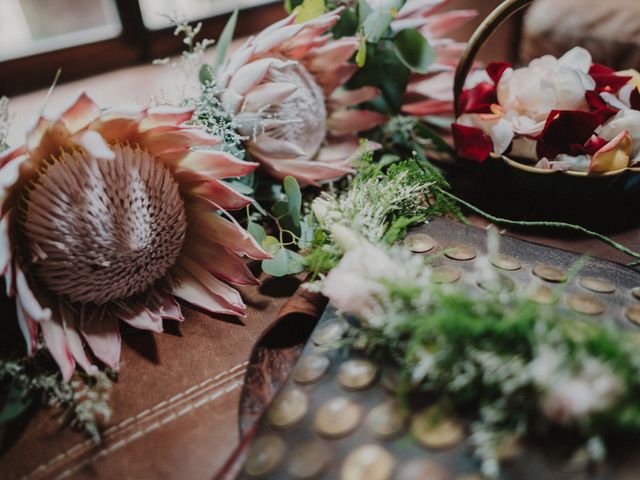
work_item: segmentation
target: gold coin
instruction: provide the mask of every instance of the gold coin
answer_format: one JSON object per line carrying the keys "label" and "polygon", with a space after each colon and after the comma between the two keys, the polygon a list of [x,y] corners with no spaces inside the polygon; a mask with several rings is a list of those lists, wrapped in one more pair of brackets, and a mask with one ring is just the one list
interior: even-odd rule
{"label": "gold coin", "polygon": [[417,233],[415,234],[411,234],[406,237],[404,241],[404,245],[408,247],[412,252],[417,253],[425,253],[431,251],[436,245],[435,239],[429,235],[421,233]]}
{"label": "gold coin", "polygon": [[635,299],[640,300],[640,287],[635,287],[631,289],[631,294]]}
{"label": "gold coin", "polygon": [[392,393],[396,393],[398,392],[400,380],[398,370],[390,367],[384,367],[381,377],[381,384],[383,388]]}
{"label": "gold coin", "polygon": [[358,404],[346,397],[338,397],[328,401],[321,406],[316,413],[314,420],[314,427],[317,433],[324,437],[333,438],[337,438],[345,436],[355,430],[358,425],[361,414],[361,408]]}
{"label": "gold coin", "polygon": [[277,396],[270,407],[267,413],[267,418],[270,425],[275,428],[280,429],[286,429],[295,425],[304,417],[308,410],[309,406],[309,401],[305,393],[295,387],[284,391]]}
{"label": "gold coin", "polygon": [[347,326],[343,320],[334,319],[320,326],[313,334],[313,341],[316,345],[321,346],[328,345],[336,342],[342,338],[346,332]]}
{"label": "gold coin", "polygon": [[412,433],[419,443],[428,448],[437,449],[446,449],[454,447],[464,439],[464,432],[462,424],[455,418],[447,416],[443,416],[437,406],[432,406],[413,416],[411,426]]}
{"label": "gold coin", "polygon": [[396,436],[402,432],[406,423],[407,417],[406,413],[397,402],[393,400],[389,400],[382,403],[373,408],[367,417],[366,422],[367,426],[373,433],[377,437],[381,439],[389,439]]}
{"label": "gold coin", "polygon": [[398,480],[451,480],[451,472],[443,465],[434,461],[419,459],[413,459],[403,464],[395,478]]}
{"label": "gold coin", "polygon": [[581,286],[589,290],[599,293],[613,293],[616,289],[615,285],[611,282],[605,279],[587,276],[581,276],[578,281]]}
{"label": "gold coin", "polygon": [[573,310],[579,313],[590,315],[598,315],[603,313],[606,309],[606,305],[599,300],[591,296],[583,294],[572,294],[567,297],[567,305]]}
{"label": "gold coin", "polygon": [[310,354],[302,358],[298,363],[293,373],[293,379],[296,383],[305,385],[317,382],[326,372],[331,362],[327,356],[323,355]]}
{"label": "gold coin", "polygon": [[549,282],[557,283],[561,283],[566,281],[566,276],[565,272],[555,267],[548,265],[542,264],[538,264],[533,267],[533,273],[540,278]]}
{"label": "gold coin", "polygon": [[498,273],[497,278],[491,279],[482,279],[477,282],[478,286],[484,290],[488,292],[496,293],[502,291],[512,292],[515,288],[515,282],[510,278],[503,274]]}
{"label": "gold coin", "polygon": [[315,478],[321,474],[329,465],[331,458],[331,454],[328,448],[320,441],[313,441],[295,449],[292,454],[288,469],[291,476],[301,479],[306,479]]}
{"label": "gold coin", "polygon": [[633,305],[626,310],[626,317],[632,322],[638,325],[640,325],[640,306],[636,305]]}
{"label": "gold coin", "polygon": [[489,257],[489,262],[497,268],[504,270],[511,271],[519,270],[522,266],[521,262],[516,258],[508,255],[502,254],[497,254],[497,255]]}
{"label": "gold coin", "polygon": [[374,444],[366,444],[357,448],[346,457],[341,469],[341,480],[385,480],[389,479],[395,465],[395,461],[391,453],[381,446]]}
{"label": "gold coin", "polygon": [[244,468],[246,474],[253,477],[259,477],[268,475],[274,472],[278,467],[283,458],[285,451],[285,444],[278,436],[271,434],[267,434],[257,439],[252,446],[248,455]]}
{"label": "gold coin", "polygon": [[447,265],[441,265],[432,268],[432,279],[434,283],[438,284],[442,284],[453,283],[459,280],[462,274],[459,268]]}
{"label": "gold coin", "polygon": [[529,295],[529,299],[536,303],[543,305],[549,305],[554,303],[557,301],[557,297],[553,290],[549,286],[545,285],[540,285]]}
{"label": "gold coin", "polygon": [[378,369],[373,363],[367,360],[359,359],[351,359],[344,362],[340,367],[337,374],[337,381],[344,387],[351,390],[359,390],[364,389],[372,384],[377,374]]}
{"label": "gold coin", "polygon": [[462,244],[451,244],[445,248],[444,253],[449,258],[460,261],[468,261],[474,259],[477,255],[476,249],[468,245]]}

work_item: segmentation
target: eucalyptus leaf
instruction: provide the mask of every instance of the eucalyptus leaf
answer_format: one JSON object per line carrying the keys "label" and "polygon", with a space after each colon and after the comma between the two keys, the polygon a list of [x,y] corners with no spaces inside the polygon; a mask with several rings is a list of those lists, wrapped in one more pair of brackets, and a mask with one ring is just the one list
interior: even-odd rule
{"label": "eucalyptus leaf", "polygon": [[297,7],[296,23],[302,23],[313,19],[318,17],[326,12],[327,8],[324,0],[304,0],[301,5]]}
{"label": "eucalyptus leaf", "polygon": [[232,42],[236,26],[238,15],[238,8],[236,8],[230,17],[225,26],[222,33],[219,38],[217,44],[216,53],[213,65],[216,70],[223,64],[226,58],[227,52],[231,43]]}
{"label": "eucalyptus leaf", "polygon": [[434,62],[436,58],[436,53],[424,36],[416,30],[412,29],[404,29],[395,34],[392,40],[398,56],[402,63],[414,72],[422,74],[426,74],[429,68]]}
{"label": "eucalyptus leaf", "polygon": [[0,424],[7,422],[19,416],[30,406],[33,401],[31,397],[27,396],[25,391],[12,383],[9,387],[2,407],[0,410]]}
{"label": "eucalyptus leaf", "polygon": [[305,258],[297,253],[291,250],[284,250],[287,252],[288,260],[288,274],[296,274],[302,272],[304,269],[305,262]]}
{"label": "eucalyptus leaf", "polygon": [[378,42],[385,33],[387,32],[394,17],[392,15],[389,11],[376,10],[367,16],[362,25],[363,34],[369,42],[374,43]]}
{"label": "eucalyptus leaf", "polygon": [[300,5],[302,5],[303,1],[304,0],[285,0],[284,3],[284,7],[287,13],[291,14],[293,10]]}
{"label": "eucalyptus leaf", "polygon": [[288,203],[288,212],[293,221],[296,226],[300,227],[300,221],[302,201],[302,197],[300,187],[296,179],[291,176],[287,176],[284,180],[283,184]]}
{"label": "eucalyptus leaf", "polygon": [[262,268],[264,272],[272,276],[276,277],[280,277],[284,276],[288,274],[289,261],[289,257],[287,253],[287,250],[281,247],[273,256],[273,258],[266,260],[262,261]]}
{"label": "eucalyptus leaf", "polygon": [[252,187],[238,179],[228,179],[224,180],[227,185],[237,192],[244,195],[251,195],[254,193],[254,189]]}
{"label": "eucalyptus leaf", "polygon": [[269,255],[274,256],[281,247],[280,241],[275,237],[271,236],[267,236],[262,242],[261,244],[264,249]]}
{"label": "eucalyptus leaf", "polygon": [[267,234],[264,228],[259,224],[252,221],[249,221],[247,225],[247,231],[251,234],[258,244],[263,244],[267,237]]}

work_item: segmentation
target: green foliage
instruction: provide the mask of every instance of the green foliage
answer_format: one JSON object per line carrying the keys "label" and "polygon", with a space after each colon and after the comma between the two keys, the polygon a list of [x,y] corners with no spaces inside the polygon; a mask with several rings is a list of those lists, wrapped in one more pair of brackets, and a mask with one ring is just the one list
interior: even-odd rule
{"label": "green foliage", "polygon": [[298,13],[296,17],[296,23],[301,23],[306,21],[311,20],[321,15],[327,11],[325,0],[303,0],[303,2],[296,8]]}
{"label": "green foliage", "polygon": [[217,44],[216,53],[213,65],[213,70],[216,71],[224,62],[226,58],[229,47],[233,39],[238,16],[238,8],[236,7],[226,24],[218,40]]}
{"label": "green foliage", "polygon": [[414,29],[403,29],[394,36],[392,42],[396,49],[396,53],[401,62],[412,71],[421,74],[425,74],[436,59],[436,53],[422,34]]}

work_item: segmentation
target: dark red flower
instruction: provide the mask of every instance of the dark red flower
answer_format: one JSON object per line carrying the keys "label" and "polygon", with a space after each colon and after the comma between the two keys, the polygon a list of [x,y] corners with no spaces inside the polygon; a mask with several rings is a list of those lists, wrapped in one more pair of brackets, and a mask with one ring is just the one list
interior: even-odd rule
{"label": "dark red flower", "polygon": [[596,92],[603,92],[616,93],[632,78],[627,76],[620,76],[615,74],[615,70],[600,64],[594,64],[590,67],[589,74],[596,83]]}
{"label": "dark red flower", "polygon": [[490,62],[486,68],[486,72],[496,85],[497,85],[503,74],[505,70],[511,67],[511,64],[507,62]]}
{"label": "dark red flower", "polygon": [[591,112],[575,111],[564,111],[552,110],[549,115],[544,128],[539,138],[537,145],[537,154],[539,158],[545,157],[552,160],[558,155],[562,153],[572,153],[572,148],[576,145],[584,145],[594,133],[594,131],[602,122],[602,118],[598,115]]}
{"label": "dark red flower", "polygon": [[584,144],[574,144],[570,146],[571,151],[570,153],[575,156],[580,155],[593,155],[603,147],[607,144],[607,140],[603,138],[596,135],[592,135]]}
{"label": "dark red flower", "polygon": [[640,110],[640,89],[638,88],[634,88],[631,93],[630,96],[630,104],[632,109],[636,110]]}
{"label": "dark red flower", "polygon": [[461,93],[459,101],[460,111],[463,113],[491,113],[491,105],[497,102],[496,87],[488,82],[483,82],[470,89],[466,89]]}
{"label": "dark red flower", "polygon": [[618,113],[619,110],[603,101],[599,94],[595,91],[587,91],[585,97],[588,104],[591,108],[593,112],[601,117],[603,123],[607,120],[613,116]]}
{"label": "dark red flower", "polygon": [[469,127],[455,123],[451,126],[457,155],[462,158],[480,162],[484,162],[489,156],[493,150],[493,144],[491,138],[480,129],[475,127]]}

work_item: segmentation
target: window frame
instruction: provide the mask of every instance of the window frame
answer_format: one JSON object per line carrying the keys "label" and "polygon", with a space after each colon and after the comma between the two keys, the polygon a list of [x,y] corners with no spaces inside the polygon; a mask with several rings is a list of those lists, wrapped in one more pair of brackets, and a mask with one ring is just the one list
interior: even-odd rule
{"label": "window frame", "polygon": [[[155,59],[179,53],[183,48],[182,42],[174,36],[172,27],[156,30],[149,29],[144,24],[138,0],[114,0],[116,5],[122,26],[120,35],[114,38],[26,56],[0,62],[0,95],[12,96],[49,86],[59,68],[62,69],[61,82],[71,81],[117,69],[144,63],[148,63]],[[235,37],[242,37],[262,29],[284,16],[284,12],[281,1],[275,0],[273,2],[243,9],[237,23]],[[218,39],[231,12],[201,20],[202,28],[199,38],[209,38]]]}

